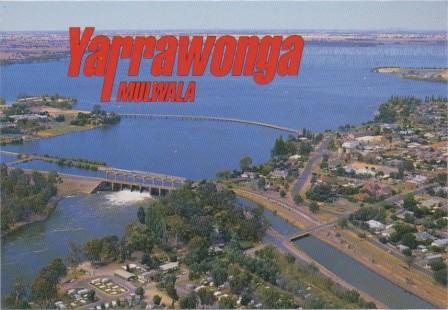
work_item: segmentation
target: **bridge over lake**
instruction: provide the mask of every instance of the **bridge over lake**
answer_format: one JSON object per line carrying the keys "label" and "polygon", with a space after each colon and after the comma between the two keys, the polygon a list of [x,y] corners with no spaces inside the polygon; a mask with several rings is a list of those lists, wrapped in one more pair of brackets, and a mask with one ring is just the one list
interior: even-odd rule
{"label": "bridge over lake", "polygon": [[169,114],[161,114],[127,113],[119,113],[120,117],[131,118],[136,118],[159,119],[168,119],[181,120],[202,121],[206,121],[227,122],[245,124],[273,129],[289,133],[289,134],[298,135],[301,133],[301,130],[295,129],[273,124],[257,121],[248,120],[236,118],[221,117],[217,116],[195,115]]}

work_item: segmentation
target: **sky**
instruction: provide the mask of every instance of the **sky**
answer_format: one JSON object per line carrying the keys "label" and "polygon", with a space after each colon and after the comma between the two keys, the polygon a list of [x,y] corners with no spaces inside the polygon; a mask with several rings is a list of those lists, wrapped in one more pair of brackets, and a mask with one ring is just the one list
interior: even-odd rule
{"label": "sky", "polygon": [[255,30],[259,29],[328,30],[415,30],[423,31],[432,30],[447,31],[447,19],[448,1],[429,2],[425,1],[386,1],[368,2],[316,1],[312,2],[302,1],[275,1],[270,2],[252,1],[228,1],[163,1],[111,2],[107,1],[91,2],[83,1],[73,2],[63,1],[57,2],[53,1],[47,2],[42,1],[26,2],[22,1],[0,2],[0,31],[66,30],[71,26],[94,26],[99,30],[206,30]]}

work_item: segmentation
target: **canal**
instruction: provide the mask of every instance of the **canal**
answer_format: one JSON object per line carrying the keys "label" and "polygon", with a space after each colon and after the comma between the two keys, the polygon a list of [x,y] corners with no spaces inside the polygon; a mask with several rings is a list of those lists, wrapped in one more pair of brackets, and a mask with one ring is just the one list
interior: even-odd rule
{"label": "canal", "polygon": [[[358,288],[389,307],[395,309],[423,309],[434,308],[434,306],[413,294],[410,293],[369,269],[354,259],[323,241],[313,236],[309,236],[295,241],[295,245],[323,266],[335,274],[348,283]],[[285,236],[296,232],[300,232],[300,230],[272,212],[264,208],[264,214],[273,229]],[[238,202],[242,205],[252,207],[256,206],[255,202],[239,197]]]}

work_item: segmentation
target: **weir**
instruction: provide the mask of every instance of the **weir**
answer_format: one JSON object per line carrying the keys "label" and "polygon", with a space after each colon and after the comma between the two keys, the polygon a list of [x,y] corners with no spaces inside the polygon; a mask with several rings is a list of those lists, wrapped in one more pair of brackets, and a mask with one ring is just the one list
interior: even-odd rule
{"label": "weir", "polygon": [[[148,191],[154,196],[162,196],[167,194],[173,190],[181,188],[186,183],[187,179],[183,177],[169,175],[143,171],[121,169],[107,166],[99,166],[98,171],[104,172],[104,176],[100,175],[96,176],[88,176],[58,172],[59,175],[70,184],[69,187],[74,187],[78,188],[81,183],[89,183],[89,188],[93,188],[88,192],[95,192],[106,184],[113,190],[121,190],[127,188],[131,190]],[[26,161],[37,160],[48,161],[49,157],[42,156],[35,154],[29,154],[0,150],[0,154],[5,154],[17,156],[22,155]],[[7,166],[12,167],[23,160],[19,160],[7,163]],[[28,173],[32,173],[32,169],[21,169]],[[47,173],[50,171],[44,170],[40,172]],[[82,191],[86,191],[85,187]]]}

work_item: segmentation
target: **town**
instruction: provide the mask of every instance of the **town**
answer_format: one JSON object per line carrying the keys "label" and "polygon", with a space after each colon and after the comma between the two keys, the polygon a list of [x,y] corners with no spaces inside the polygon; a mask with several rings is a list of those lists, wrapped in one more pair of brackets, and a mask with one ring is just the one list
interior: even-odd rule
{"label": "town", "polygon": [[[370,308],[383,306],[379,301],[364,292],[356,290],[293,244],[298,239],[311,235],[327,243],[396,284],[440,307],[446,307],[448,220],[446,159],[447,155],[446,113],[447,97],[392,97],[381,105],[375,119],[359,126],[348,125],[318,134],[304,129],[296,136],[276,138],[269,161],[254,166],[250,156],[241,157],[239,170],[218,172],[216,181],[187,182],[183,187],[140,208],[135,221],[126,226],[124,237],[110,236],[91,240],[83,244],[70,243],[66,265],[57,258],[34,279],[31,290],[33,298],[30,302],[16,290],[6,299],[14,306],[31,303],[47,306],[50,301],[57,308],[103,309],[112,308],[193,308],[197,307],[244,308]],[[288,236],[282,235],[265,221],[261,206],[299,229],[299,233]],[[255,202],[259,207],[238,206],[236,196]]]}

